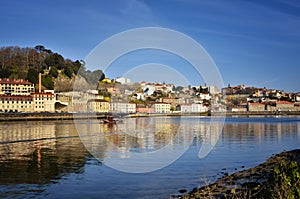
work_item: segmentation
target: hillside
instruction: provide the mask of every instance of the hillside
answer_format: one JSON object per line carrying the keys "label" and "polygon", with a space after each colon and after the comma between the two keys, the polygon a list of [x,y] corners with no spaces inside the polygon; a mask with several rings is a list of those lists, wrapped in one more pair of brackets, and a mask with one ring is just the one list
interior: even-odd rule
{"label": "hillside", "polygon": [[42,85],[44,89],[53,89],[58,92],[61,91],[68,91],[73,89],[73,85],[76,75],[80,76],[80,81],[85,88],[91,88],[96,86],[99,79],[103,79],[105,76],[101,70],[91,71],[86,70],[84,66],[81,61],[77,60],[73,61],[65,58],[61,55],[50,50],[41,45],[38,45],[33,48],[28,47],[22,48],[17,46],[3,47],[0,48],[0,78],[21,79],[25,79],[37,85],[38,81],[38,73],[41,72],[42,74]]}

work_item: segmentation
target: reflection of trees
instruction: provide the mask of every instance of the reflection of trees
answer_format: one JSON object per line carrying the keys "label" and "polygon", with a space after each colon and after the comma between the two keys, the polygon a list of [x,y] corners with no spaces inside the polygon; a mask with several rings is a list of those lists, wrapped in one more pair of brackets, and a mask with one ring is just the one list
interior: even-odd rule
{"label": "reflection of trees", "polygon": [[81,173],[88,154],[77,135],[73,124],[66,122],[22,122],[17,124],[13,123],[8,123],[5,129],[3,128],[5,124],[0,124],[1,131],[0,136],[0,142],[2,143],[0,146],[0,183],[24,183],[43,184],[60,178],[64,175],[71,173]]}

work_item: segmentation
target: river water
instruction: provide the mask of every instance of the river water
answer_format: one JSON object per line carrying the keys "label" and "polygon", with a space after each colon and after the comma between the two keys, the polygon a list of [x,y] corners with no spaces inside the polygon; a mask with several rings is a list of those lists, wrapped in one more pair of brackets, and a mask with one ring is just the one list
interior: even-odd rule
{"label": "river water", "polygon": [[[177,195],[180,188],[189,190],[213,182],[226,173],[231,173],[258,165],[273,155],[282,151],[300,148],[300,117],[285,117],[227,117],[223,128],[218,122],[210,123],[210,117],[167,117],[145,118],[129,118],[115,125],[100,124],[97,120],[83,121],[57,121],[30,121],[0,123],[0,198],[167,198],[173,195]],[[152,153],[171,143],[172,152],[185,152],[178,159],[166,167],[156,170],[155,166],[171,157],[170,151],[164,155],[157,155],[156,162],[148,162],[141,157],[134,165],[125,163],[136,153],[140,155]],[[197,154],[206,141],[212,147],[206,150],[207,154],[200,159]],[[220,133],[215,133],[210,131],[211,126]],[[148,169],[146,173],[142,172],[144,168]],[[114,167],[117,163],[119,167]]]}

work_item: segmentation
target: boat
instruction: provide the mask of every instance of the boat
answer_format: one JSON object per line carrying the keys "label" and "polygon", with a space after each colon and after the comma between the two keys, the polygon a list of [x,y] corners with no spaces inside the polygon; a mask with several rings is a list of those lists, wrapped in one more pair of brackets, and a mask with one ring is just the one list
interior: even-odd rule
{"label": "boat", "polygon": [[116,121],[113,116],[107,116],[107,118],[102,121],[106,124],[116,124]]}

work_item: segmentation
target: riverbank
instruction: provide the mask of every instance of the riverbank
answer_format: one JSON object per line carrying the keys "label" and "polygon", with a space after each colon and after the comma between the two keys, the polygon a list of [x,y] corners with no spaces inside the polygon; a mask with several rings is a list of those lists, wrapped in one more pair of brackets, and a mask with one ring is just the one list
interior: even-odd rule
{"label": "riverbank", "polygon": [[195,188],[187,194],[184,195],[185,190],[179,190],[183,195],[174,196],[170,198],[182,198],[186,199],[207,198],[236,198],[240,199],[249,198],[300,198],[300,149],[290,151],[281,153],[270,158],[265,162],[253,168],[228,175],[227,173],[221,178],[214,183],[200,188]]}
{"label": "riverbank", "polygon": [[[0,121],[23,121],[56,120],[68,120],[89,119],[104,119],[108,115],[112,115],[112,113],[56,113],[45,112],[41,113],[0,113]],[[170,117],[193,116],[210,116],[215,117],[213,116],[232,117],[239,117],[272,116],[299,116],[300,112],[284,111],[286,112],[277,112],[261,111],[259,112],[220,112],[212,113],[208,112],[198,113],[152,113],[145,113],[123,114],[116,114],[116,116],[121,117],[127,117],[131,118],[142,117]]]}
{"label": "riverbank", "polygon": [[1,114],[0,115],[0,122],[15,121],[31,121],[50,120],[69,120],[88,119],[106,119],[106,114],[85,113],[3,113]]}

